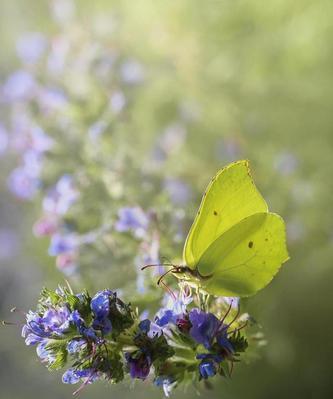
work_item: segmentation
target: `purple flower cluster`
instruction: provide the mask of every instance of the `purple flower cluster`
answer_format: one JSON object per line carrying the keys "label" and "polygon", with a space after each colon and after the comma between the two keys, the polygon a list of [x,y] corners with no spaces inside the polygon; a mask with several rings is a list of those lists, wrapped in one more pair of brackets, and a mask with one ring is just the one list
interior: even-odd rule
{"label": "purple flower cluster", "polygon": [[44,154],[52,148],[53,142],[39,127],[23,125],[16,127],[23,132],[16,133],[22,136],[19,141],[18,145],[15,149],[19,152],[20,158],[20,165],[14,169],[8,178],[8,186],[12,193],[20,199],[29,200],[35,196],[41,186],[41,174],[44,157]]}
{"label": "purple flower cluster", "polygon": [[82,381],[82,387],[97,380],[108,380],[114,383],[120,382],[127,373],[133,379],[145,380],[152,376],[155,385],[162,388],[167,397],[176,386],[185,382],[189,378],[194,381],[211,378],[216,375],[226,376],[226,369],[247,346],[246,338],[241,336],[237,328],[231,327],[239,313],[229,323],[225,322],[231,310],[231,305],[221,320],[210,312],[203,311],[196,307],[190,308],[191,299],[188,293],[181,292],[178,300],[173,302],[173,306],[169,306],[158,311],[153,321],[146,319],[140,320],[137,313],[132,311],[131,307],[120,300],[115,292],[107,289],[98,292],[91,298],[87,292],[76,295],[68,288],[59,287],[55,292],[43,289],[37,311],[26,313],[26,323],[21,331],[27,345],[37,346],[37,355],[51,370],[62,368],[69,360],[72,364],[63,375],[62,382],[69,384],[75,384]]}

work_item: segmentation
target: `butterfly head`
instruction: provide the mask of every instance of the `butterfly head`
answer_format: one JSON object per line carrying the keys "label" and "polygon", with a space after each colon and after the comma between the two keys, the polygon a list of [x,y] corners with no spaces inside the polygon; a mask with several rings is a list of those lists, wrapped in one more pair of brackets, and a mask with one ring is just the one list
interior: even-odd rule
{"label": "butterfly head", "polygon": [[186,266],[174,266],[171,272],[174,276],[181,280],[191,280],[192,278],[190,271],[192,269],[190,269]]}

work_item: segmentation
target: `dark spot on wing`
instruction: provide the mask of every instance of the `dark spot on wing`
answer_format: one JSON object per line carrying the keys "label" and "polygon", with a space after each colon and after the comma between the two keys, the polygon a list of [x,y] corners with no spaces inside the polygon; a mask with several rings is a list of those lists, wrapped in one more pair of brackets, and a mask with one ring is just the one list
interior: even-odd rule
{"label": "dark spot on wing", "polygon": [[251,248],[253,247],[253,243],[251,240],[248,244],[248,247]]}
{"label": "dark spot on wing", "polygon": [[265,238],[266,243],[268,240],[268,238]]}
{"label": "dark spot on wing", "polygon": [[213,213],[216,217],[218,214],[218,213],[215,209]]}

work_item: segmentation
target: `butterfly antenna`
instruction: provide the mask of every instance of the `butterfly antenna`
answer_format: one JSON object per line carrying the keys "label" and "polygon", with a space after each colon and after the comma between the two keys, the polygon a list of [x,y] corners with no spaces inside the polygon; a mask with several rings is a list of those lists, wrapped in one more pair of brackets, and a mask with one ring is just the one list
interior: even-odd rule
{"label": "butterfly antenna", "polygon": [[176,302],[177,298],[174,292],[162,281],[160,281],[160,282],[166,290]]}
{"label": "butterfly antenna", "polygon": [[142,271],[148,268],[155,267],[167,266],[172,267],[176,267],[171,263],[163,263],[159,264],[149,264],[142,267],[141,268],[140,270]]}
{"label": "butterfly antenna", "polygon": [[157,285],[161,285],[160,284],[164,278],[167,274],[173,271],[173,268],[170,269],[166,271],[166,272],[161,275],[157,281]]}

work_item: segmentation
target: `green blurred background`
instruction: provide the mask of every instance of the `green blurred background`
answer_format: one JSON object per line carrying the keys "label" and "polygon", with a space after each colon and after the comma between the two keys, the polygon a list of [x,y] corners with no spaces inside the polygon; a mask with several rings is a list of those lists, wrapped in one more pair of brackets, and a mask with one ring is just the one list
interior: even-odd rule
{"label": "green blurred background", "polygon": [[[159,127],[180,101],[187,105],[187,112],[194,115],[189,126],[185,154],[178,154],[176,167],[193,165],[194,170],[203,172],[198,182],[201,188],[215,170],[231,160],[242,158],[250,159],[256,182],[273,210],[281,214],[287,221],[291,260],[286,265],[270,287],[248,301],[249,309],[262,326],[268,342],[256,361],[238,366],[232,380],[221,381],[215,388],[201,393],[208,398],[317,398],[333,398],[333,323],[330,318],[333,312],[332,266],[333,246],[333,161],[333,40],[333,1],[289,1],[285,0],[219,1],[178,0],[150,1],[94,1],[76,0],[76,9],[82,24],[89,24],[92,17],[113,15],[121,23],[118,29],[124,51],[142,60],[153,77],[135,108],[136,119],[140,128],[135,139],[143,149],[154,139]],[[10,166],[4,159],[1,164],[0,229],[0,318],[8,318],[8,309],[15,305],[26,309],[34,306],[40,288],[46,284],[52,287],[63,277],[48,272],[34,248],[31,227],[36,213],[32,208],[14,200],[5,187],[6,173]],[[17,328],[0,329],[0,399],[33,398],[39,395],[50,399],[71,397],[72,387],[60,384],[61,373],[49,373],[36,359],[31,348],[26,348]],[[0,68],[1,80],[18,65],[15,53],[15,40],[27,31],[53,32],[55,26],[49,15],[49,2],[41,0],[0,0]],[[162,398],[163,394],[146,383],[137,383],[131,387],[123,385],[109,387],[101,383],[84,390],[82,397]],[[173,394],[175,398],[196,396],[190,388],[185,395],[180,389]]]}

